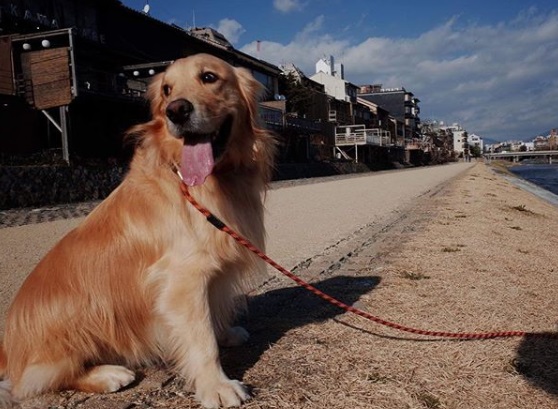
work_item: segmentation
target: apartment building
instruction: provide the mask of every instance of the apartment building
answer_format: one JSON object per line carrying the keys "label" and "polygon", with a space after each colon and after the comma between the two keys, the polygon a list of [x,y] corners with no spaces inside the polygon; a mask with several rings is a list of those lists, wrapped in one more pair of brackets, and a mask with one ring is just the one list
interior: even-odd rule
{"label": "apartment building", "polygon": [[389,112],[394,117],[398,120],[404,123],[403,136],[406,139],[418,138],[420,121],[419,113],[420,115],[419,99],[411,92],[402,87],[398,88],[385,88],[380,84],[375,84],[371,85],[363,85],[358,88],[358,96],[363,99],[373,102]]}
{"label": "apartment building", "polygon": [[468,136],[468,141],[469,147],[473,147],[475,146],[479,147],[480,151],[480,152],[484,152],[484,142],[482,138],[482,137],[473,133]]}
{"label": "apartment building", "polygon": [[358,123],[362,123],[369,119],[369,110],[362,106],[358,106],[357,101],[358,86],[345,80],[344,75],[344,68],[342,64],[335,63],[333,55],[328,57],[320,59],[316,64],[316,73],[310,76],[311,80],[323,85],[326,93],[331,97],[329,103],[329,121],[342,125],[348,125]]}

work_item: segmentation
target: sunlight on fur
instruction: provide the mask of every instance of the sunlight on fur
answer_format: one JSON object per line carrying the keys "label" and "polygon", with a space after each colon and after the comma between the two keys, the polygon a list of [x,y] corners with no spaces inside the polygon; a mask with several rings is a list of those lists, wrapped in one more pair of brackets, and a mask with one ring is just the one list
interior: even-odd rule
{"label": "sunlight on fur", "polygon": [[261,87],[248,71],[234,67],[211,55],[199,54],[175,62],[153,79],[147,93],[151,103],[152,121],[132,128],[127,135],[138,143],[129,172],[119,187],[90,214],[79,227],[71,231],[47,254],[26,279],[8,311],[0,360],[0,407],[46,391],[70,388],[91,392],[113,392],[133,382],[135,374],[128,369],[162,360],[172,365],[195,389],[195,396],[205,408],[238,406],[249,397],[244,385],[227,377],[220,366],[218,345],[237,345],[247,339],[248,333],[243,328],[231,327],[237,310],[244,306],[244,295],[265,273],[265,267],[248,251],[238,246],[234,240],[213,227],[183,200],[176,169],[183,173],[193,195],[218,217],[263,250],[265,242],[263,198],[272,172],[275,149],[275,138],[259,125],[257,100]]}

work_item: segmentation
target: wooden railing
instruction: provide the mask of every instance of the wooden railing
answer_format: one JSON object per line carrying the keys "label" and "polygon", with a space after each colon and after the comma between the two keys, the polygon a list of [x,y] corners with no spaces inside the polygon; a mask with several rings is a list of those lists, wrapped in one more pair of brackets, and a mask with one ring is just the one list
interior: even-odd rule
{"label": "wooden railing", "polygon": [[273,128],[294,128],[305,131],[320,132],[322,127],[320,123],[313,120],[286,115],[282,110],[262,105],[260,105],[259,110],[260,116],[267,125]]}

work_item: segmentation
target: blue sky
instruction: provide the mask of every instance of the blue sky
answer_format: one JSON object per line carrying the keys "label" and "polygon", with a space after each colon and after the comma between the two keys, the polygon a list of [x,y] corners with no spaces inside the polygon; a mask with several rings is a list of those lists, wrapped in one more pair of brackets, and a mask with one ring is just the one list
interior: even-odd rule
{"label": "blue sky", "polygon": [[[387,88],[404,87],[414,93],[421,101],[421,119],[461,123],[468,131],[487,138],[503,140],[529,137],[558,126],[558,0],[467,0],[457,1],[423,0],[419,1],[329,0],[164,0],[148,0],[152,17],[186,28],[210,26],[222,32],[237,49],[277,65],[284,63],[294,63],[309,76],[315,72],[315,63],[321,57],[332,55],[345,67],[345,79],[355,84],[381,83]],[[141,11],[147,0],[123,0],[125,5]],[[258,52],[256,42],[261,41]]]}

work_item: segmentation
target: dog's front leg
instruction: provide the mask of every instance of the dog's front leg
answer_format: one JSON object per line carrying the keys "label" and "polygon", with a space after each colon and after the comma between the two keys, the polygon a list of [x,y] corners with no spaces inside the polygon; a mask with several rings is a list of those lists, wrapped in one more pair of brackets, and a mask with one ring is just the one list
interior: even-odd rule
{"label": "dog's front leg", "polygon": [[226,407],[238,406],[250,397],[242,383],[238,381],[229,379],[224,373],[220,363],[218,346],[211,316],[207,281],[209,274],[201,269],[186,275],[182,272],[169,279],[161,295],[160,308],[170,329],[171,337],[165,342],[171,342],[167,347],[181,374],[194,385],[197,398],[205,408],[218,408],[221,404]]}

